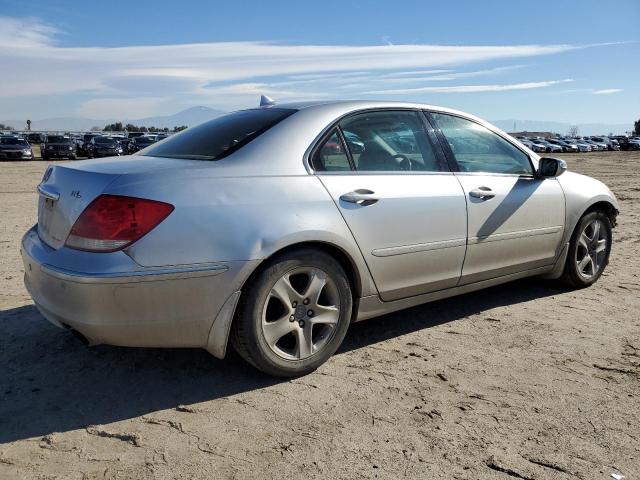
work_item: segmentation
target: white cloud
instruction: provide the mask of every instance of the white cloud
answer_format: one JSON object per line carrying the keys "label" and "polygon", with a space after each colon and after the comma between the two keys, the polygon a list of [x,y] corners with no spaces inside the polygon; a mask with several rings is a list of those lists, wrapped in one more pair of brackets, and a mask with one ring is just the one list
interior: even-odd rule
{"label": "white cloud", "polygon": [[593,91],[592,94],[597,95],[602,95],[613,94],[618,93],[623,91],[622,89],[614,88],[610,88],[612,89],[607,89],[597,90]]}
{"label": "white cloud", "polygon": [[[473,76],[503,73],[518,66],[454,73],[453,67],[563,53],[585,47],[572,45],[508,45],[496,46],[386,45],[364,46],[329,45],[289,45],[270,42],[225,42],[109,48],[97,47],[62,47],[55,42],[58,30],[36,19],[19,19],[0,16],[0,63],[2,67],[2,88],[0,92],[0,112],[3,106],[2,97],[29,97],[82,94],[80,98],[89,99],[80,105],[77,99],[74,107],[85,114],[110,116],[117,104],[128,111],[138,108],[152,115],[163,103],[156,100],[161,97],[173,104],[200,104],[205,101],[214,106],[237,106],[263,92],[280,98],[295,99],[336,95],[341,85],[360,84],[358,94],[376,83],[391,87],[413,82],[441,80],[450,81]],[[520,88],[539,88],[540,82],[511,85],[492,85],[379,90],[385,93],[411,93],[449,91],[496,91]]]}
{"label": "white cloud", "polygon": [[572,82],[572,79],[565,79],[561,80],[557,80],[508,84],[463,85],[453,86],[434,86],[413,88],[381,90],[366,92],[368,94],[381,94],[392,95],[422,93],[467,93],[490,92],[497,92],[515,90],[525,90],[543,88],[562,83]]}

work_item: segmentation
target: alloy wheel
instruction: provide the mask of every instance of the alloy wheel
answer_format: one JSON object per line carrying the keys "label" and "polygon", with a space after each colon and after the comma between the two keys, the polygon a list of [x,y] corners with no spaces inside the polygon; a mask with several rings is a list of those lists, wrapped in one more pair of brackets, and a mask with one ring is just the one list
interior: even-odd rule
{"label": "alloy wheel", "polygon": [[579,275],[586,279],[590,279],[597,275],[603,267],[607,253],[607,231],[601,220],[595,218],[585,226],[578,239],[578,244],[576,250],[576,264]]}
{"label": "alloy wheel", "polygon": [[336,330],[340,316],[340,302],[336,284],[327,273],[315,267],[298,267],[286,273],[275,282],[262,309],[262,332],[269,347],[276,355],[288,360],[300,360],[310,357],[319,351],[329,342]]}

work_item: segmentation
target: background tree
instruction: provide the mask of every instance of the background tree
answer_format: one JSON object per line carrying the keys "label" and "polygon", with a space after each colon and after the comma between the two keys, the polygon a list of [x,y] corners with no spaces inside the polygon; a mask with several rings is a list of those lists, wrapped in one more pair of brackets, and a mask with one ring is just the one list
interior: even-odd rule
{"label": "background tree", "polygon": [[634,134],[636,135],[640,135],[640,119],[634,122]]}
{"label": "background tree", "polygon": [[578,127],[574,125],[573,127],[572,125],[568,132],[568,136],[571,137],[577,137],[579,133],[579,131]]}
{"label": "background tree", "polygon": [[0,130],[14,130],[13,126],[7,125],[0,123]]}
{"label": "background tree", "polygon": [[119,132],[123,131],[123,127],[122,122],[117,122],[105,126],[103,129],[105,131]]}

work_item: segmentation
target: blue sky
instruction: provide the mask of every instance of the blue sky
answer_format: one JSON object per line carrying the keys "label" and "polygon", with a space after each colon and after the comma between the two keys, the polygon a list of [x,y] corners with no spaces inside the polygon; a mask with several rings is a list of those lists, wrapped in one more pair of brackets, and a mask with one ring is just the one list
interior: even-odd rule
{"label": "blue sky", "polygon": [[111,1],[101,5],[69,0],[0,0],[0,119],[42,118],[62,116],[81,116],[93,118],[136,118],[173,113],[197,104],[227,110],[256,105],[261,92],[283,101],[320,98],[349,98],[409,100],[454,107],[491,119],[531,119],[581,123],[592,122],[625,123],[640,118],[640,4],[639,0],[599,1],[421,1],[300,1],[260,2],[166,1]]}

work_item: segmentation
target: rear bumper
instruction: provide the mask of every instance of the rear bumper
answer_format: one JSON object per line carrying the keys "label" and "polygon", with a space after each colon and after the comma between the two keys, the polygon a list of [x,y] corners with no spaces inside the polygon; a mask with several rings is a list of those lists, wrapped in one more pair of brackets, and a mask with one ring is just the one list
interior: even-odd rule
{"label": "rear bumper", "polygon": [[[53,324],[78,331],[93,344],[103,343],[122,346],[151,347],[206,347],[213,342],[209,337],[214,321],[227,300],[235,295],[251,270],[252,262],[228,262],[153,268],[142,268],[121,251],[113,259],[114,268],[105,268],[104,257],[114,254],[88,254],[84,252],[71,252],[65,248],[54,250],[41,242],[35,226],[23,236],[21,252],[25,270],[24,284],[40,312]],[[89,272],[78,271],[77,257],[72,270],[67,268],[69,263],[65,259],[75,255],[100,257],[96,259],[102,272]],[[225,338],[215,340],[226,343],[226,331]]]}

